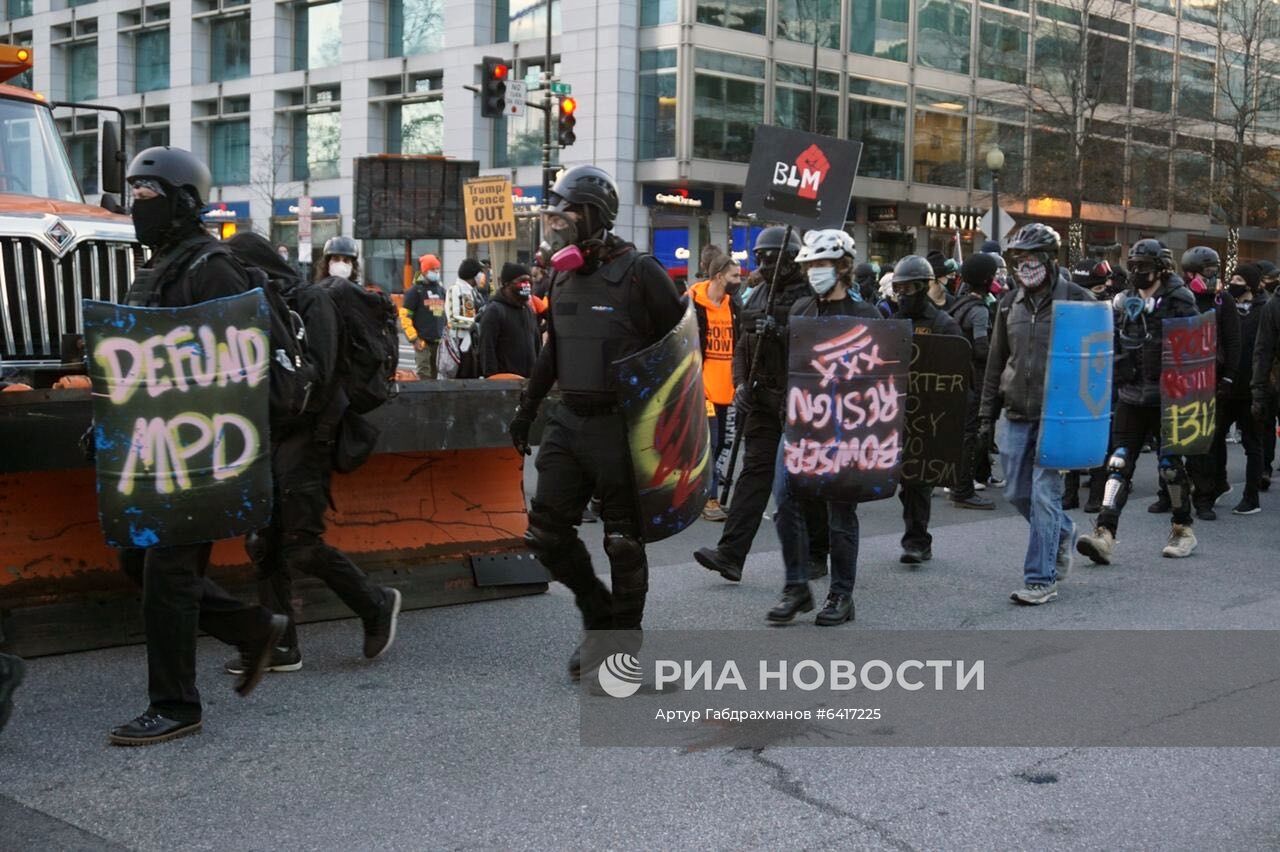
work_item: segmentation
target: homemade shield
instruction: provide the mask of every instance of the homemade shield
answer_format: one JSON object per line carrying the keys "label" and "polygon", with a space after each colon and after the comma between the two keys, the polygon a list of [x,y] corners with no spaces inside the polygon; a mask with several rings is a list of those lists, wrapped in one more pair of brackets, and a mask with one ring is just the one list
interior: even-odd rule
{"label": "homemade shield", "polygon": [[959,483],[965,451],[965,425],[972,374],[972,347],[966,338],[950,335],[913,335],[906,407],[906,439],[902,469],[902,480],[919,484],[953,486]]}
{"label": "homemade shield", "polygon": [[1113,337],[1113,312],[1109,303],[1056,302],[1053,306],[1049,353],[1036,458],[1038,466],[1063,470],[1081,470],[1101,466],[1106,458],[1110,438],[1112,391]]}
{"label": "homemade shield", "polygon": [[188,544],[236,537],[268,525],[272,506],[268,421],[269,315],[261,289],[240,295],[176,309],[135,307],[85,300],[83,310],[93,400],[99,515],[107,542],[116,547],[146,547]]}
{"label": "homemade shield", "polygon": [[1217,329],[1216,311],[1212,310],[1195,317],[1163,320],[1161,388],[1161,453],[1171,455],[1201,455],[1209,451],[1216,425],[1216,379]]}
{"label": "homemade shield", "polygon": [[871,320],[844,316],[794,317],[789,322],[789,370],[782,455],[794,489],[800,496],[840,501],[865,502],[894,496],[899,481],[904,443],[906,395],[911,347],[911,324],[902,320]]}
{"label": "homemade shield", "polygon": [[694,310],[691,304],[681,322],[657,343],[613,364],[618,381],[619,402],[626,421],[644,540],[654,542],[675,535],[697,519],[711,495],[712,465],[698,331]]}

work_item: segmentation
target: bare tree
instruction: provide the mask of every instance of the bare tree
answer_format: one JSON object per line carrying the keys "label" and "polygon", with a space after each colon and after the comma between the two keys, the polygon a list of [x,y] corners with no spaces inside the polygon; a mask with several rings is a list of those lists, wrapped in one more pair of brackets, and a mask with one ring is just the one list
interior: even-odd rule
{"label": "bare tree", "polygon": [[1217,105],[1214,142],[1211,150],[1215,179],[1211,184],[1212,214],[1227,226],[1227,255],[1223,270],[1230,276],[1237,264],[1240,227],[1248,221],[1257,206],[1275,208],[1275,196],[1268,193],[1280,178],[1280,165],[1273,151],[1280,107],[1280,47],[1275,39],[1280,35],[1280,7],[1272,0],[1228,0],[1222,3],[1218,39]]}
{"label": "bare tree", "polygon": [[1085,255],[1082,209],[1085,200],[1120,203],[1124,196],[1123,166],[1124,156],[1123,127],[1116,140],[1117,125],[1108,120],[1106,104],[1123,110],[1128,100],[1131,4],[1125,0],[1057,0],[1051,3],[1037,3],[1038,26],[1034,32],[1035,48],[1034,61],[1029,79],[1015,87],[1015,95],[1030,108],[1033,128],[1029,175],[1029,193],[1063,198],[1070,202],[1071,216],[1068,232],[1068,256],[1073,261]]}
{"label": "bare tree", "polygon": [[263,130],[258,133],[258,142],[251,146],[249,186],[254,196],[263,201],[267,208],[271,209],[278,198],[299,196],[300,182],[292,180],[294,153],[293,145],[275,143],[276,131]]}

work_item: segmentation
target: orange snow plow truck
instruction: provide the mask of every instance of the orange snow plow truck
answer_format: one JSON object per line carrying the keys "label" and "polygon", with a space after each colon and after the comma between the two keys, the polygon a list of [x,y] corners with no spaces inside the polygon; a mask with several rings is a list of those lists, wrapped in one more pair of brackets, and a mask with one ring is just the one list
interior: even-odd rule
{"label": "orange snow plow truck", "polygon": [[[54,122],[55,108],[106,109],[95,105],[50,103],[40,94],[7,83],[34,66],[31,48],[0,44],[0,378],[8,385],[0,396],[0,650],[35,655],[142,641],[138,592],[117,568],[117,553],[105,545],[98,522],[95,472],[78,445],[92,418],[91,395],[85,379],[81,299],[122,301],[143,254],[120,204],[125,159],[117,120],[101,121],[102,204],[86,204]],[[374,456],[354,474],[335,476],[327,540],[350,554],[378,582],[402,589],[407,609],[545,592],[547,575],[522,546],[526,522],[521,458],[511,446],[504,429],[520,393],[517,382],[479,380],[405,383],[398,397],[369,415],[382,432]],[[242,541],[221,541],[214,547],[213,570],[222,582],[250,597],[255,583]],[[329,591],[312,579],[297,578],[294,607],[300,622],[350,616]]]}

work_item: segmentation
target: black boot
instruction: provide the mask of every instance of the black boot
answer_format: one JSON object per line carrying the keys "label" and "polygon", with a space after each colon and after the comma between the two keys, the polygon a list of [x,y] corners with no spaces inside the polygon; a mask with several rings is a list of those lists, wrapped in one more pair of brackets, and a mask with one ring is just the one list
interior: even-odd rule
{"label": "black boot", "polygon": [[721,555],[716,548],[701,548],[694,552],[695,561],[707,569],[717,573],[730,582],[741,582],[743,567],[735,564]]}
{"label": "black boot", "polygon": [[792,621],[797,614],[810,612],[815,607],[808,584],[785,587],[780,600],[778,604],[767,613],[767,620],[774,623],[786,623]]}
{"label": "black boot", "polygon": [[817,614],[815,622],[817,626],[835,626],[854,619],[854,605],[850,595],[834,593],[830,593],[823,609]]}
{"label": "black boot", "polygon": [[1088,491],[1088,495],[1083,511],[1088,514],[1096,514],[1100,513],[1104,496],[1106,478],[1098,470],[1091,474]]}
{"label": "black boot", "polygon": [[1066,474],[1064,478],[1064,494],[1061,507],[1064,511],[1069,510],[1078,509],[1080,505],[1078,493],[1080,486],[1080,473],[1073,471]]}
{"label": "black boot", "polygon": [[[598,588],[591,593],[575,597],[582,616],[584,631],[609,630],[612,626],[612,598],[610,593],[602,584],[598,584]],[[584,638],[573,651],[568,662],[568,672],[572,682],[577,682],[581,679],[583,649],[586,641]]]}

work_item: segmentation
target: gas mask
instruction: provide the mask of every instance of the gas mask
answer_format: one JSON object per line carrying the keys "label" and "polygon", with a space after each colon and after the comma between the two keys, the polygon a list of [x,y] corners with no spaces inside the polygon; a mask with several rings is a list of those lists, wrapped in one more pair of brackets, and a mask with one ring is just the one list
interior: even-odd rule
{"label": "gas mask", "polygon": [[814,293],[819,297],[824,297],[833,290],[837,282],[837,270],[833,267],[828,266],[824,267],[810,267],[806,273],[809,284]]}
{"label": "gas mask", "polygon": [[344,260],[338,260],[336,259],[329,262],[328,269],[330,275],[336,277],[350,279],[354,269],[352,262]]}
{"label": "gas mask", "polygon": [[1209,266],[1204,269],[1201,276],[1209,290],[1216,290],[1219,278],[1219,268],[1215,266]]}

